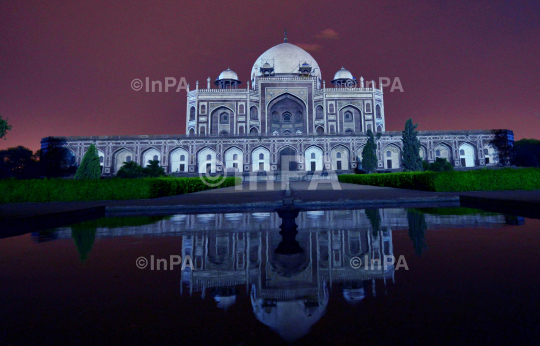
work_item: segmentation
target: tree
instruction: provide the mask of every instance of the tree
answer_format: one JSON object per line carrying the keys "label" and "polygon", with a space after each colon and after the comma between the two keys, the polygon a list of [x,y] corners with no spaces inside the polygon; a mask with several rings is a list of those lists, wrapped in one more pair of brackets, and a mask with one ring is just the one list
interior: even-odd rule
{"label": "tree", "polygon": [[422,255],[427,247],[425,236],[425,231],[427,230],[427,226],[424,214],[418,211],[409,209],[407,212],[407,217],[409,229],[409,236],[412,241],[415,252],[418,256]]}
{"label": "tree", "polygon": [[96,228],[90,228],[82,226],[75,226],[71,228],[71,234],[77,248],[80,258],[82,262],[86,261],[95,241],[96,233]]}
{"label": "tree", "polygon": [[453,171],[454,169],[451,163],[446,160],[448,159],[444,158],[437,157],[435,162],[429,164],[424,159],[423,163],[422,161],[424,170],[427,170],[435,172]]}
{"label": "tree", "polygon": [[22,146],[5,149],[7,150],[0,150],[0,178],[13,177],[24,179],[35,178],[39,177],[38,168],[38,162],[35,156],[31,150]]}
{"label": "tree", "polygon": [[375,171],[377,167],[376,145],[374,137],[372,131],[368,129],[367,132],[368,140],[362,151],[362,167],[367,173],[371,173]]}
{"label": "tree", "polygon": [[159,166],[159,160],[150,160],[148,166],[143,169],[145,176],[152,177],[157,177],[164,176],[166,175],[165,171],[163,167]]}
{"label": "tree", "polygon": [[402,140],[403,144],[402,159],[404,171],[422,171],[423,169],[422,160],[419,152],[421,147],[420,142],[417,137],[417,133],[415,130],[419,124],[414,125],[410,117],[406,122],[404,131],[402,133]]}
{"label": "tree", "polygon": [[95,179],[99,179],[101,175],[101,171],[100,160],[97,150],[94,144],[91,144],[84,156],[82,160],[80,165],[77,170],[74,178],[80,180]]}
{"label": "tree", "polygon": [[6,136],[7,132],[11,130],[12,129],[11,125],[8,124],[7,119],[3,119],[0,115],[0,139],[4,138]]}
{"label": "tree", "polygon": [[117,177],[124,178],[140,178],[145,176],[145,172],[143,168],[138,164],[134,161],[129,161],[131,162],[124,162],[123,166],[119,169],[117,173]]}
{"label": "tree", "polygon": [[499,156],[499,164],[502,166],[514,165],[516,160],[516,151],[514,147],[514,135],[512,131],[508,130],[492,130],[495,135],[494,139],[489,143],[493,145],[497,148]]}
{"label": "tree", "polygon": [[381,226],[381,219],[378,207],[374,209],[365,209],[365,213],[371,224],[372,228],[372,235],[376,238],[379,234]]}
{"label": "tree", "polygon": [[40,152],[40,163],[42,174],[48,177],[60,177],[75,174],[77,168],[74,153],[65,147],[67,143],[65,139],[54,137],[49,137],[42,140],[42,149]]}

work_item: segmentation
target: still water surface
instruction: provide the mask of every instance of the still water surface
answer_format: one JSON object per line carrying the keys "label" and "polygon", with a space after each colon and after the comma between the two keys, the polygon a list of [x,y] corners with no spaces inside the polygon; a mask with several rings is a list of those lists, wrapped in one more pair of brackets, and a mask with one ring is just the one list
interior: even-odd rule
{"label": "still water surface", "polygon": [[104,344],[193,345],[276,345],[294,343],[308,345],[372,344],[377,345],[498,345],[539,344],[540,221],[461,208],[446,209],[377,209],[310,211],[285,209],[275,212],[176,215],[165,217],[110,217],[49,231],[0,239],[0,345],[100,345]]}

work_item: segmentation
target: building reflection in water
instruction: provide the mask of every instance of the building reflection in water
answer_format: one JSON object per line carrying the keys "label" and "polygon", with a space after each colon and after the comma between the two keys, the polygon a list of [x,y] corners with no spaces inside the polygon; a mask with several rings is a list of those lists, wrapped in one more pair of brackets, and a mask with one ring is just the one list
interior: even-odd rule
{"label": "building reflection in water", "polygon": [[[375,295],[375,279],[394,280],[394,265],[369,266],[355,269],[350,266],[351,257],[382,261],[384,256],[393,255],[391,231],[384,228],[378,232],[373,232],[370,227],[351,230],[323,230],[297,229],[296,219],[299,213],[299,209],[283,208],[277,211],[281,221],[279,233],[274,230],[266,230],[247,232],[237,231],[207,231],[183,236],[182,256],[191,255],[195,270],[183,270],[181,283],[192,292],[202,292],[203,299],[210,291],[220,308],[226,309],[236,302],[237,285],[245,285],[250,296],[254,314],[258,320],[271,328],[287,341],[293,341],[307,334],[312,326],[324,315],[329,299],[329,290],[332,285],[339,284],[345,299],[352,304],[360,302],[368,291]],[[316,221],[327,216],[326,212],[304,212],[304,217],[311,221]],[[253,217],[267,217],[261,213]],[[237,221],[243,222],[239,214]]]}
{"label": "building reflection in water", "polygon": [[[258,320],[271,328],[287,341],[293,341],[307,334],[312,326],[323,316],[329,301],[329,289],[340,289],[344,299],[351,304],[357,304],[367,296],[386,292],[386,284],[394,281],[394,266],[371,266],[355,269],[349,264],[352,257],[383,262],[384,256],[393,255],[392,230],[408,230],[414,250],[419,256],[427,249],[425,230],[434,231],[440,229],[501,227],[507,224],[523,224],[522,219],[461,208],[455,210],[439,209],[410,210],[393,208],[377,209],[302,211],[284,208],[276,212],[217,213],[207,214],[183,214],[165,218],[106,218],[87,223],[81,226],[65,227],[47,234],[47,240],[73,238],[82,259],[87,258],[95,238],[126,236],[169,236],[182,238],[182,257],[190,255],[195,267],[194,272],[187,267],[181,274],[181,287],[191,293],[200,292],[202,296],[211,295],[219,308],[227,309],[236,303],[238,293],[244,286],[250,297],[254,314]],[[41,241],[40,233],[35,235],[36,241]]]}

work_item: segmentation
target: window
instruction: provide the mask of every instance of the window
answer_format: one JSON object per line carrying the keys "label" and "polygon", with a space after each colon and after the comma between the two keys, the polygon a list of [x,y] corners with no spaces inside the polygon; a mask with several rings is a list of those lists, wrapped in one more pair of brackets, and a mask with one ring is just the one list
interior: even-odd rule
{"label": "window", "polygon": [[100,156],[99,158],[99,162],[102,163],[104,162],[104,157]]}
{"label": "window", "polygon": [[275,122],[279,121],[279,116],[278,112],[273,112],[272,115],[273,121],[277,121]]}
{"label": "window", "polygon": [[387,151],[386,154],[387,157],[391,157],[392,155],[391,151]]}
{"label": "window", "polygon": [[229,119],[228,117],[228,113],[224,112],[220,114],[220,123],[228,123]]}
{"label": "window", "polygon": [[436,150],[435,154],[437,158],[438,157],[441,156],[441,151],[440,150]]}
{"label": "window", "polygon": [[212,159],[212,155],[210,154],[207,155],[207,160],[211,160]]}
{"label": "window", "polygon": [[319,105],[318,107],[317,105],[316,112],[316,119],[323,119],[324,116],[323,107]]}
{"label": "window", "polygon": [[315,153],[311,153],[311,159],[315,159],[316,157]]}
{"label": "window", "polygon": [[234,154],[233,156],[233,160],[238,160],[238,154]]}
{"label": "window", "polygon": [[131,162],[132,161],[132,157],[131,156],[127,156],[126,158],[126,162]]}
{"label": "window", "polygon": [[195,134],[195,132],[193,128],[192,127],[189,131],[190,136],[191,135]]}
{"label": "window", "polygon": [[372,130],[372,124],[370,123],[371,124],[367,124],[367,130],[373,131]]}
{"label": "window", "polygon": [[191,107],[190,110],[190,120],[195,120],[195,107]]}
{"label": "window", "polygon": [[259,154],[259,159],[262,160],[264,160],[264,154],[262,153]]}
{"label": "window", "polygon": [[352,112],[348,111],[346,111],[344,115],[344,117],[345,121],[349,121],[347,122],[353,121],[353,117]]}
{"label": "window", "polygon": [[206,105],[202,104],[201,107],[201,113],[204,114],[206,113]]}
{"label": "window", "polygon": [[376,105],[376,118],[378,119],[382,119],[381,107],[380,105]]}
{"label": "window", "polygon": [[377,132],[380,132],[378,133],[382,132],[382,126],[380,125],[378,126],[377,127]]}
{"label": "window", "polygon": [[337,159],[338,157],[338,159],[342,157],[341,153],[339,152],[337,152],[336,157]]}
{"label": "window", "polygon": [[245,105],[241,104],[239,106],[239,112],[240,114],[244,114],[245,110],[244,111],[244,106]]}
{"label": "window", "polygon": [[158,160],[158,156],[156,155],[154,155],[153,158],[154,161],[157,161]]}
{"label": "window", "polygon": [[185,155],[181,155],[180,157],[180,161],[185,161]]}
{"label": "window", "polygon": [[465,155],[465,152],[462,148],[460,151],[460,155]]}
{"label": "window", "polygon": [[353,132],[353,130],[349,128],[345,130],[345,133],[352,134]]}
{"label": "window", "polygon": [[334,113],[334,103],[333,105],[332,103],[328,105],[329,114],[330,113]]}
{"label": "window", "polygon": [[291,135],[292,133],[292,132],[288,130],[284,130],[286,131],[283,131],[283,135]]}
{"label": "window", "polygon": [[200,128],[200,134],[204,135],[206,131],[205,132],[205,127],[204,126]]}
{"label": "window", "polygon": [[296,114],[296,121],[298,122],[302,121],[302,112],[298,111],[294,114]]}
{"label": "window", "polygon": [[484,155],[489,155],[489,150],[486,148],[484,148]]}
{"label": "window", "polygon": [[323,134],[324,133],[324,129],[322,127],[318,127],[316,131],[318,135],[319,134]]}
{"label": "window", "polygon": [[239,129],[239,134],[244,134],[244,126],[240,126]]}
{"label": "window", "polygon": [[289,112],[285,112],[283,115],[283,122],[291,122],[291,114]]}
{"label": "window", "polygon": [[250,119],[252,120],[256,120],[258,119],[258,115],[257,108],[255,107],[251,107],[250,112]]}
{"label": "window", "polygon": [[228,131],[223,130],[223,131],[220,132],[220,135],[228,135]]}
{"label": "window", "polygon": [[366,112],[372,113],[371,112],[371,103],[366,103]]}
{"label": "window", "polygon": [[258,133],[257,128],[253,127],[252,129],[251,127],[250,133],[254,134]]}

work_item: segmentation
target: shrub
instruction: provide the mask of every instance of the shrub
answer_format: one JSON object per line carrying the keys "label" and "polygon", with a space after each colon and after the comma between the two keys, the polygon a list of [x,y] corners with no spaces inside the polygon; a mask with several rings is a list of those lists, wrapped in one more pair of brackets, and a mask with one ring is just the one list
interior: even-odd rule
{"label": "shrub", "polygon": [[441,192],[482,191],[511,190],[531,190],[540,189],[540,169],[533,168],[519,169],[506,168],[508,169],[490,170],[459,171],[443,172],[408,172],[381,174],[355,175],[342,175],[338,176],[339,182],[367,185],[410,189]]}
{"label": "shrub", "polygon": [[451,163],[446,160],[448,159],[444,158],[440,158],[438,157],[435,162],[428,164],[426,170],[437,172],[453,171],[454,169]]}
{"label": "shrub", "polygon": [[175,195],[231,186],[240,183],[240,178],[231,177],[225,178],[221,185],[214,187],[206,185],[199,177],[191,178],[166,178],[120,179],[116,178],[99,180],[77,180],[55,179],[29,180],[19,180],[9,179],[0,181],[0,203],[44,202],[61,201],[84,201],[109,200],[145,199]]}
{"label": "shrub", "polygon": [[140,178],[145,177],[145,172],[142,166],[133,161],[129,161],[131,162],[124,162],[122,166],[118,171],[116,175],[119,178]]}
{"label": "shrub", "polygon": [[164,168],[158,165],[160,161],[156,160],[149,160],[149,165],[144,168],[143,169],[144,175],[147,177],[156,177],[165,176],[166,174]]}

